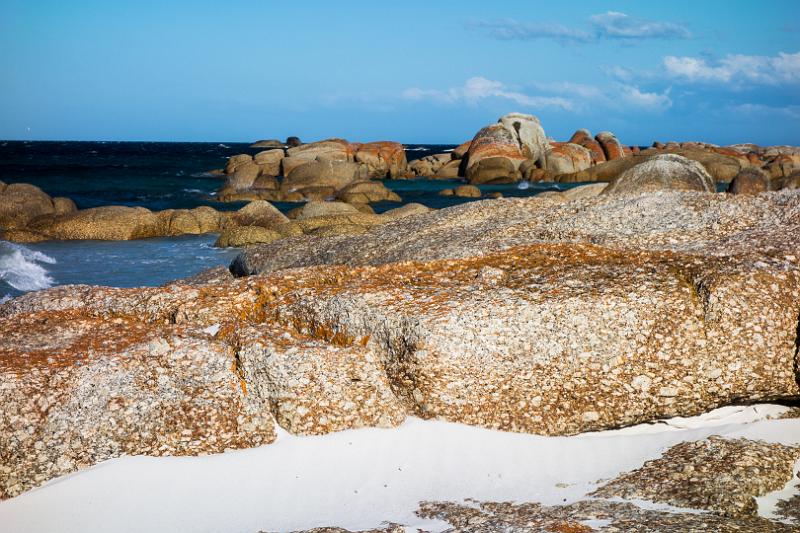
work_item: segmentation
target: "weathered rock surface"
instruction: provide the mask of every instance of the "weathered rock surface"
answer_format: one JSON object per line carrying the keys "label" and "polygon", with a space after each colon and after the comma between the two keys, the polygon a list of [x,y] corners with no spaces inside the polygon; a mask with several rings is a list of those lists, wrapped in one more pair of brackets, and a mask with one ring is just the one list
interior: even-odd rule
{"label": "weathered rock surface", "polygon": [[67,214],[77,210],[73,201],[67,198],[52,198],[38,187],[24,183],[5,184],[0,181],[0,229],[13,229],[24,228],[30,221],[42,216]]}
{"label": "weathered rock surface", "polygon": [[573,143],[551,143],[551,148],[546,155],[546,167],[548,171],[554,174],[565,174],[579,172],[588,168],[593,164],[592,155],[591,151],[581,145]]}
{"label": "weathered rock surface", "polygon": [[398,202],[402,201],[401,197],[396,193],[387,188],[383,183],[374,181],[355,181],[346,186],[338,192],[337,197],[345,202],[353,204],[361,204],[384,201]]}
{"label": "weathered rock surface", "polygon": [[[438,521],[436,526],[430,529],[415,527],[414,531],[421,533],[440,531],[442,522],[448,526],[447,532],[471,533],[493,533],[502,532],[525,533],[589,533],[596,532],[619,533],[673,533],[696,532],[721,533],[788,533],[796,531],[796,526],[759,517],[725,517],[713,514],[678,512],[648,509],[629,503],[594,499],[559,505],[549,506],[534,502],[483,502],[468,500],[464,502],[422,501],[415,513],[420,518]],[[405,533],[410,527],[383,521],[386,525],[377,526],[373,529],[353,531],[337,527],[321,527],[294,533]]]}
{"label": "weathered rock surface", "polygon": [[703,166],[696,162],[675,154],[664,154],[655,156],[630,168],[613,180],[603,192],[603,194],[639,194],[648,192],[674,190],[691,190],[705,192],[713,192],[716,188],[712,177],[708,174]]}
{"label": "weathered rock surface", "polygon": [[481,192],[479,188],[475,186],[471,185],[461,185],[454,188],[453,192],[454,196],[460,197],[473,198],[481,198]]}
{"label": "weathered rock surface", "polygon": [[755,516],[757,512],[756,497],[782,489],[792,477],[795,463],[800,457],[800,448],[743,439],[731,440],[713,436],[702,441],[680,443],[669,449],[660,458],[646,462],[641,468],[621,475],[592,493],[593,496],[609,498],[617,497],[665,503],[678,507],[709,510],[722,515],[734,517]]}
{"label": "weathered rock surface", "polygon": [[[700,412],[728,403],[797,397],[800,393],[795,374],[797,311],[800,306],[800,193],[788,191],[751,196],[684,192],[629,196],[597,196],[567,202],[533,198],[489,200],[386,222],[379,215],[338,215],[354,225],[383,221],[362,235],[285,239],[244,252],[238,270],[260,264],[262,271],[314,263],[321,265],[235,280],[145,289],[63,287],[19,297],[0,306],[0,386],[9,402],[0,426],[4,495],[13,495],[53,477],[122,453],[188,453],[214,450],[270,440],[272,419],[295,433],[319,433],[364,425],[394,425],[408,414],[508,430],[563,435]],[[166,339],[165,362],[154,363],[148,357],[153,339]],[[216,391],[198,408],[187,391]],[[316,217],[296,222],[308,231],[325,227]],[[140,406],[120,419],[116,404]],[[200,444],[181,448],[172,434]],[[163,421],[175,413],[189,413],[180,423]],[[126,383],[122,399],[110,400],[120,383]],[[191,369],[169,361],[192,357]],[[335,263],[388,264],[380,266],[329,266]],[[35,443],[44,435],[55,435],[43,448]],[[62,443],[81,442],[74,453]],[[189,407],[172,407],[186,396]],[[202,422],[204,434],[192,429]]]}
{"label": "weathered rock surface", "polygon": [[538,161],[541,166],[546,166],[545,155],[549,148],[544,132],[537,118],[531,115],[514,113],[501,117],[499,121],[480,130],[471,141],[467,154],[466,177],[471,184],[480,184],[503,179],[507,181],[519,180],[520,176],[517,171],[522,161],[529,160]]}
{"label": "weathered rock surface", "polygon": [[769,179],[765,173],[757,168],[749,167],[741,171],[734,177],[729,186],[728,191],[733,194],[757,194],[770,190],[770,183]]}
{"label": "weathered rock surface", "polygon": [[256,164],[260,167],[260,175],[268,176],[272,176],[272,177],[280,175],[281,169],[281,162],[285,155],[283,148],[262,151],[256,154],[253,159]]}
{"label": "weathered rock surface", "polygon": [[355,161],[366,165],[368,177],[373,178],[396,178],[405,173],[407,169],[407,161],[404,146],[400,143],[388,141],[377,141],[379,142],[359,143],[353,144],[353,149],[355,153]]}
{"label": "weathered rock surface", "polygon": [[597,133],[595,139],[601,147],[605,156],[605,161],[611,161],[626,157],[625,150],[623,146],[613,133],[608,131]]}
{"label": "weathered rock surface", "polygon": [[[444,153],[442,154],[434,154],[412,161],[409,165],[409,169],[415,176],[424,177],[432,177],[445,165],[454,161],[449,153]],[[455,162],[456,170],[460,164]]]}

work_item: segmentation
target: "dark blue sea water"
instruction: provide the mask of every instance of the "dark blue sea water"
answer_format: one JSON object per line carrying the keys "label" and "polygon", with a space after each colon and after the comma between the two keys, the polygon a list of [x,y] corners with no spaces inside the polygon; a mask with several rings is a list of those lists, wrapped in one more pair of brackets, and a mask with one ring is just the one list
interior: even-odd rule
{"label": "dark blue sea water", "polygon": [[[51,195],[71,197],[81,209],[112,204],[146,207],[150,209],[189,208],[206,205],[222,210],[239,209],[244,203],[222,203],[215,200],[214,193],[222,184],[223,178],[210,174],[210,170],[223,168],[230,155],[259,152],[245,143],[58,142],[0,141],[0,180],[9,183],[22,182],[35,184]],[[52,242],[21,246],[0,241],[0,298],[59,284],[84,283],[118,286],[147,286],[190,275],[210,267],[229,264],[237,250],[217,250],[211,246],[216,236],[210,235],[122,242]],[[404,202],[418,202],[433,208],[441,208],[475,200],[438,196],[439,191],[460,184],[457,180],[386,180],[385,185],[399,193]],[[500,191],[506,196],[529,196],[559,187],[553,184],[532,184],[524,190],[512,185],[481,187],[487,191]],[[407,145],[408,161],[452,149],[456,145]],[[388,202],[372,206],[378,213],[398,206]],[[277,208],[286,211],[300,204],[278,203]]]}

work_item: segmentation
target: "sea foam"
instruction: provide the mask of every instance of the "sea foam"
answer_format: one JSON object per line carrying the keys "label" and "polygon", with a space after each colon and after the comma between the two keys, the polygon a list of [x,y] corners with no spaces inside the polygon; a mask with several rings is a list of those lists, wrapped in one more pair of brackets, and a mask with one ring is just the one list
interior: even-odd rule
{"label": "sea foam", "polygon": [[42,264],[53,264],[57,261],[49,256],[40,252],[29,249],[21,245],[0,240],[0,281],[4,282],[14,289],[21,291],[29,291],[47,288],[52,286],[54,281]]}

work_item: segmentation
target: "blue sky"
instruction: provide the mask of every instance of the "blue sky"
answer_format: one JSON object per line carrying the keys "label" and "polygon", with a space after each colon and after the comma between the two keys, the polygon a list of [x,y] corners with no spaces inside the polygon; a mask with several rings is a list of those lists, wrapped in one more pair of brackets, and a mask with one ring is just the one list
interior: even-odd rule
{"label": "blue sky", "polygon": [[243,141],[297,135],[308,141],[337,135],[352,140],[390,139],[405,142],[456,143],[470,138],[478,128],[513,110],[539,115],[547,134],[562,141],[576,129],[613,130],[625,144],[649,144],[654,140],[702,140],[719,143],[800,144],[800,1],[617,2],[471,2],[269,2],[139,1],[135,2],[0,0],[0,138],[19,139]]}

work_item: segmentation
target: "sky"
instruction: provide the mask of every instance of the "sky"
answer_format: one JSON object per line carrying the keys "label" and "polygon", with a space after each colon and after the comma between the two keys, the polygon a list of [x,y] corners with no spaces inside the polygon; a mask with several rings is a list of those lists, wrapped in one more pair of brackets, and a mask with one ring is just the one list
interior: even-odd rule
{"label": "sky", "polygon": [[298,135],[306,142],[336,136],[354,141],[395,140],[407,143],[460,143],[505,113],[516,111],[538,115],[548,136],[565,141],[577,128],[614,131],[623,143],[648,145],[657,140],[800,145],[800,1],[789,1],[551,2],[517,1],[356,2],[182,1],[0,0],[0,139],[61,140],[242,141]]}

